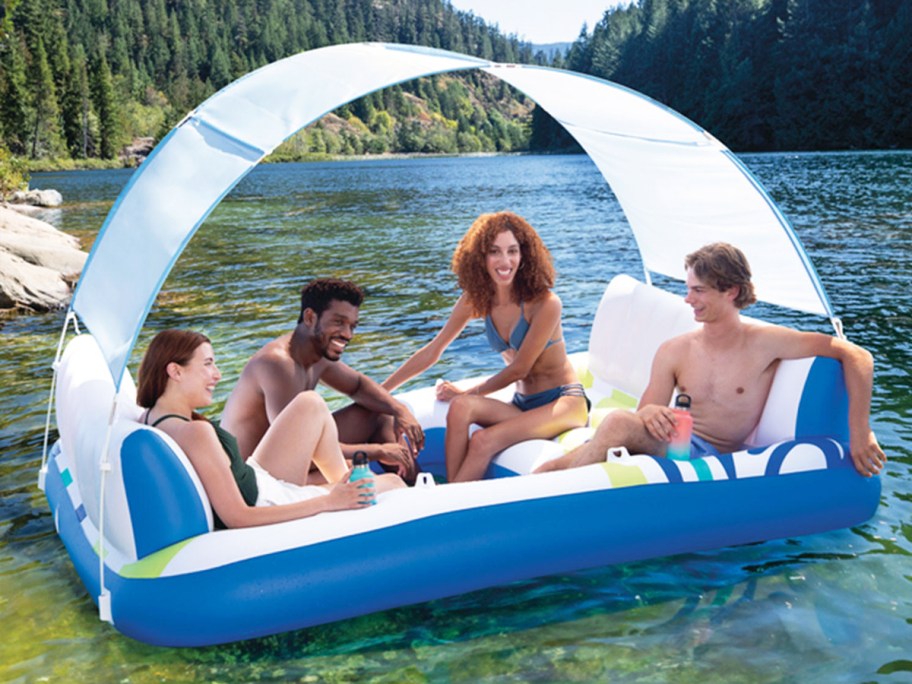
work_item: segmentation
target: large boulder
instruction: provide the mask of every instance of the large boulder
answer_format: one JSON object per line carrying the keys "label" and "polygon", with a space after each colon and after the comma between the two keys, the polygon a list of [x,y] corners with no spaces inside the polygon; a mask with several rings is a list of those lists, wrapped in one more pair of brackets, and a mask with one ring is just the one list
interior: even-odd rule
{"label": "large boulder", "polygon": [[41,207],[59,207],[62,203],[62,195],[56,190],[51,189],[41,190],[27,190],[14,192],[10,198],[10,202],[14,204],[23,204]]}
{"label": "large boulder", "polygon": [[81,251],[77,240],[44,222],[21,214],[4,205],[0,205],[0,309],[21,309],[37,311],[44,311],[65,306],[69,300],[72,290],[72,284],[83,268],[87,255]]}

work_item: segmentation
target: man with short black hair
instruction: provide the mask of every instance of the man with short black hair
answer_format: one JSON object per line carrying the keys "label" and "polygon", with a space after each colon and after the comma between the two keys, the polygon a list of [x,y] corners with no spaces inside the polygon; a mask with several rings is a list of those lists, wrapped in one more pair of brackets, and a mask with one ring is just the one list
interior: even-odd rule
{"label": "man with short black hair", "polygon": [[349,459],[358,449],[367,452],[369,458],[393,468],[407,481],[414,481],[416,467],[415,458],[424,441],[423,432],[409,409],[374,381],[341,362],[341,356],[354,335],[364,292],[354,283],[336,279],[318,279],[305,286],[301,294],[301,309],[297,325],[294,330],[266,344],[248,361],[228,399],[222,417],[222,426],[236,436],[243,458],[248,458],[277,414],[300,393],[314,390],[319,381],[350,397],[354,403],[334,413],[344,454]]}

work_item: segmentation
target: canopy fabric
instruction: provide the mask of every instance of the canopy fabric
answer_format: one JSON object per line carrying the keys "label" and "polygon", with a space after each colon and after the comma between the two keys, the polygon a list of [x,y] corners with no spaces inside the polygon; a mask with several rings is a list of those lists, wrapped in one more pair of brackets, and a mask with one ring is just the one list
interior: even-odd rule
{"label": "canopy fabric", "polygon": [[758,299],[801,311],[833,316],[825,292],[795,233],[764,189],[728,149],[708,133],[674,111],[622,86],[576,73],[536,67],[515,68],[498,66],[484,68],[524,92],[558,120],[584,148],[613,190],[631,226],[646,270],[682,280],[684,257],[706,243],[723,240],[742,248],[750,264]]}
{"label": "canopy fabric", "polygon": [[337,45],[302,53],[256,70],[212,96],[171,131],[135,173],[110,212],[96,240],[70,305],[98,342],[115,382],[120,378],[147,315],[170,270],[192,235],[218,203],[260,160],[291,135],[337,107],[374,91],[422,76],[478,68],[518,88],[564,125],[591,157],[622,205],[648,271],[682,279],[684,255],[706,243],[723,239],[741,247],[751,262],[758,298],[777,305],[832,317],[832,310],[818,278],[792,228],[758,182],[720,142],[686,119],[643,95],[609,82],[562,70],[524,65],[504,65],[441,50],[398,45],[365,43]]}

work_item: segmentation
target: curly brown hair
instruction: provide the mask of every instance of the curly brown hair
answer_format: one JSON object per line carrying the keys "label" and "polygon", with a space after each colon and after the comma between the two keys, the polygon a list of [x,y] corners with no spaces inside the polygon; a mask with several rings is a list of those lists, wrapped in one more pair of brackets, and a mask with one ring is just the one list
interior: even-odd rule
{"label": "curly brown hair", "polygon": [[498,235],[505,231],[511,231],[520,246],[521,261],[513,282],[513,294],[517,301],[532,301],[553,288],[555,272],[551,255],[537,233],[525,219],[511,212],[503,212],[483,214],[478,217],[460,241],[452,258],[452,270],[457,277],[460,287],[465,293],[475,316],[484,316],[490,312],[495,291],[495,286],[487,271],[486,257]]}
{"label": "curly brown hair", "polygon": [[742,309],[756,302],[750,267],[744,253],[736,247],[728,243],[718,242],[706,245],[685,257],[685,268],[691,268],[699,279],[716,290],[724,292],[732,287],[739,287],[739,292],[733,303],[738,309]]}

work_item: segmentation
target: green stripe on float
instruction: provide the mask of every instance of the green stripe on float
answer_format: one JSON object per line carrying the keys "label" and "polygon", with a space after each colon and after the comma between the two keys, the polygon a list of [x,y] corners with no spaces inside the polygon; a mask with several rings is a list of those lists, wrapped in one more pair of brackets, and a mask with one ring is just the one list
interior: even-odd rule
{"label": "green stripe on float", "polygon": [[646,484],[649,482],[641,467],[634,465],[624,465],[614,462],[609,461],[601,463],[611,482],[612,487],[616,488]]}
{"label": "green stripe on float", "polygon": [[610,405],[620,408],[624,408],[633,410],[637,407],[638,399],[626,393],[616,389],[613,389],[610,398]]}
{"label": "green stripe on float", "polygon": [[61,475],[61,480],[65,488],[69,486],[73,481],[73,479],[68,467],[61,472],[60,477]]}
{"label": "green stripe on float", "polygon": [[137,579],[148,579],[160,577],[163,571],[168,564],[181,549],[193,539],[187,539],[160,550],[133,563],[125,564],[118,573],[123,577]]}
{"label": "green stripe on float", "polygon": [[690,462],[697,474],[699,481],[713,481],[714,478],[710,469],[705,460],[701,458],[690,461]]}

